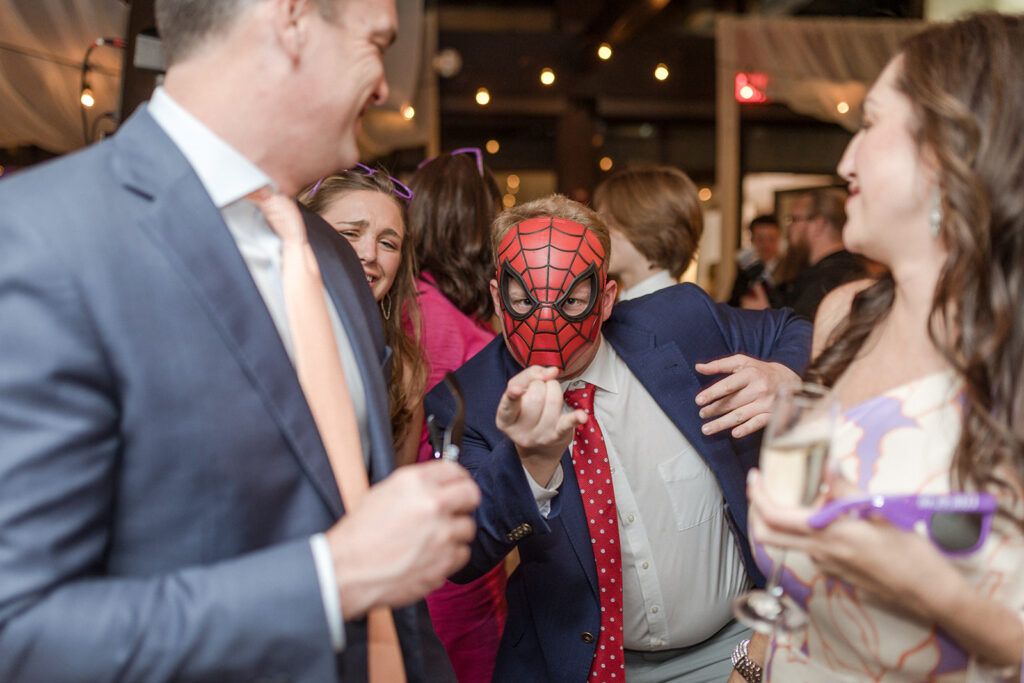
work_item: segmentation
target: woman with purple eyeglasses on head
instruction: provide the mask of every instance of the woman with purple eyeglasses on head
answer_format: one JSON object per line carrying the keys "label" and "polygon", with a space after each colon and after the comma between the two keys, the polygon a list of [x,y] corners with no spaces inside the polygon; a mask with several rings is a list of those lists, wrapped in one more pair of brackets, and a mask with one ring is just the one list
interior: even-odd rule
{"label": "woman with purple eyeglasses on head", "polygon": [[415,462],[419,444],[419,430],[423,420],[422,400],[425,393],[426,366],[415,336],[406,329],[414,329],[419,318],[415,289],[415,257],[406,233],[407,204],[412,195],[410,189],[383,170],[359,164],[352,169],[323,178],[300,194],[299,201],[321,216],[349,241],[358,256],[372,294],[380,306],[386,342],[393,352],[393,367],[388,387],[391,420],[397,463],[401,465]]}
{"label": "woman with purple eyeglasses on head", "polygon": [[758,474],[750,480],[750,528],[766,573],[773,563],[764,547],[788,548],[782,574],[785,591],[805,607],[810,623],[803,633],[770,640],[760,635],[738,651],[732,681],[947,681],[1020,680],[1024,633],[1024,321],[1024,135],[1024,18],[983,13],[952,24],[935,25],[908,40],[866,95],[862,127],[848,146],[837,171],[850,185],[844,241],[848,249],[882,263],[888,271],[876,281],[854,283],[831,292],[818,310],[810,379],[832,387],[842,406],[841,424],[831,444],[836,476],[824,505],[814,510],[774,506]]}
{"label": "woman with purple eyeglasses on head", "polygon": [[[490,322],[494,314],[488,283],[495,271],[490,256],[490,227],[500,208],[500,193],[477,148],[464,148],[424,161],[410,179],[410,187],[416,192],[409,206],[409,232],[421,271],[417,284],[422,323],[421,345],[429,366],[428,391],[450,371],[458,368],[492,340],[496,333]],[[448,653],[460,683],[490,682],[507,611],[504,596],[506,581],[505,567],[499,566],[467,586],[449,582],[426,598],[434,627]],[[420,460],[430,458],[432,453],[424,428],[420,442]]]}

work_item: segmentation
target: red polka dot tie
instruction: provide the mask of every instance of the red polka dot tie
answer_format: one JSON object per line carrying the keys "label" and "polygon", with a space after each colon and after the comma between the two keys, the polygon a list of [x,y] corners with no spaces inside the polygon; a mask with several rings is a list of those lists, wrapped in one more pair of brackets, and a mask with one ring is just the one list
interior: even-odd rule
{"label": "red polka dot tie", "polygon": [[571,408],[584,410],[589,416],[588,422],[576,428],[571,449],[572,458],[589,527],[597,572],[601,611],[601,624],[588,681],[624,681],[622,584],[621,555],[619,547],[619,531],[609,463],[604,438],[593,412],[595,386],[585,382],[584,387],[565,391],[565,401]]}

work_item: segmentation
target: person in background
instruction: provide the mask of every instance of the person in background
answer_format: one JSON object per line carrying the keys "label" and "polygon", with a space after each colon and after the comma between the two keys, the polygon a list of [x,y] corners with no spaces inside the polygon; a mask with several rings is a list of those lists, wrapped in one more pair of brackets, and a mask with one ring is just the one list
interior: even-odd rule
{"label": "person in background", "polygon": [[380,167],[370,168],[360,164],[342,173],[323,178],[299,195],[299,200],[308,208],[321,216],[352,245],[381,313],[385,341],[392,350],[392,371],[388,386],[391,422],[397,465],[416,462],[423,418],[422,400],[425,393],[427,369],[415,335],[419,313],[416,299],[413,249],[406,233],[406,205],[412,195],[411,190]]}
{"label": "person in background", "polygon": [[[844,283],[863,278],[868,275],[864,260],[846,250],[843,243],[843,227],[846,221],[844,206],[846,194],[837,188],[822,188],[803,193],[795,200],[787,221],[787,237],[790,247],[807,253],[807,264],[793,280],[784,286],[781,302],[809,320],[814,320],[818,305],[828,292]],[[763,286],[755,285],[742,300],[742,306],[749,308],[763,308],[773,304]]]}
{"label": "person in background", "polygon": [[[155,0],[156,20],[168,68],[162,86],[108,140],[0,182],[0,564],[0,681],[352,681],[379,680],[378,651],[400,671],[389,680],[448,681],[454,676],[420,599],[466,561],[479,490],[462,468],[446,462],[395,470],[385,382],[387,354],[376,305],[354,252],[327,223],[287,198],[329,171],[357,163],[360,115],[389,95],[382,59],[396,35],[396,9],[392,0]],[[309,356],[327,360],[345,386],[318,384]],[[320,409],[334,400],[344,408],[329,415]],[[290,326],[303,313],[315,326]]]}
{"label": "person in background", "polygon": [[[751,561],[745,538],[745,477],[757,454],[757,432],[764,424],[775,385],[797,379],[809,356],[810,324],[786,311],[751,312],[715,303],[698,287],[687,282],[627,302],[615,302],[616,282],[607,277],[608,229],[595,212],[558,194],[510,208],[496,219],[491,242],[497,268],[489,287],[504,333],[455,372],[466,394],[465,440],[460,459],[484,490],[472,560],[453,580],[468,582],[493,569],[515,547],[522,560],[508,582],[509,615],[495,667],[494,681],[549,681],[622,680],[623,656],[627,680],[721,681],[728,676],[732,646],[746,629],[732,620],[731,601],[749,586]],[[426,405],[443,426],[451,423],[454,402],[443,386],[429,392]],[[610,465],[595,451],[605,445]],[[573,404],[573,394],[593,405]]]}
{"label": "person in background", "polygon": [[[495,338],[490,323],[494,308],[486,286],[492,266],[489,245],[490,226],[500,207],[500,193],[491,173],[484,165],[479,148],[469,148],[439,155],[421,164],[408,183],[414,192],[409,208],[410,243],[415,245],[422,272],[417,283],[421,322],[420,343],[430,368],[427,390],[437,385],[449,371],[455,370]],[[504,595],[507,575],[504,566],[500,565],[468,585],[446,584],[426,597],[434,628],[445,647],[460,683],[484,683],[491,680],[498,646],[507,613]],[[432,454],[425,427],[418,426],[420,460],[428,460]]]}
{"label": "person in background", "polygon": [[[935,24],[907,40],[866,95],[862,125],[837,167],[850,189],[844,239],[850,250],[882,263],[888,272],[875,282],[865,281],[838,288],[821,304],[815,326],[816,358],[807,376],[834,389],[843,411],[832,445],[836,474],[825,510],[779,507],[756,475],[749,487],[753,538],[766,547],[787,549],[782,584],[806,607],[810,627],[788,641],[750,642],[750,656],[773,681],[1019,681],[1024,636],[1024,343],[1021,294],[1024,290],[1024,137],[1024,17],[982,13],[951,24]],[[858,496],[942,495],[960,491],[991,494],[998,508],[987,529],[980,507],[937,519],[925,508],[910,508],[910,520],[921,519],[911,530],[885,507],[870,516],[843,514],[822,528],[812,528],[808,520]],[[760,555],[765,572],[779,555]]]}
{"label": "person in background", "polygon": [[[774,282],[773,273],[780,260],[781,233],[777,219],[770,213],[753,218],[748,226],[751,237],[752,251],[740,262],[728,304],[740,307],[742,298],[754,283],[759,283],[764,288],[770,302],[778,297]],[[779,307],[774,302],[772,307]]]}
{"label": "person in background", "polygon": [[703,217],[697,189],[688,176],[679,169],[668,166],[645,166],[625,169],[612,174],[597,187],[594,194],[594,206],[609,227],[612,244],[608,273],[621,284],[619,300],[623,301],[645,295],[677,283],[695,256],[703,229]]}

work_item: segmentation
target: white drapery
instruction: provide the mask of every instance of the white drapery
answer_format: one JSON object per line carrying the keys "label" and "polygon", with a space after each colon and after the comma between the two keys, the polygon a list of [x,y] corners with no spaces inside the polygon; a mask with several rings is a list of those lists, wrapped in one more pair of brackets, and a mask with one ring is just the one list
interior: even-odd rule
{"label": "white drapery", "polygon": [[[837,123],[852,131],[857,127],[859,108],[867,89],[893,54],[897,51],[901,42],[924,27],[923,22],[901,20],[740,17],[723,16],[717,25],[719,40],[725,34],[732,51],[719,57],[719,64],[734,71],[764,73],[768,76],[767,94],[770,100],[787,105],[793,111],[826,121]],[[841,102],[847,103],[849,110],[842,114],[836,107]]]}

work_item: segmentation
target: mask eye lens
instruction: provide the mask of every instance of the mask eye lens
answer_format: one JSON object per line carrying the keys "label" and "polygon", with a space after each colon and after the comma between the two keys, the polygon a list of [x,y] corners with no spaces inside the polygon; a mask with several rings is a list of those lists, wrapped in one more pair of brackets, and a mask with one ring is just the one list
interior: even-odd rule
{"label": "mask eye lens", "polygon": [[939,547],[949,552],[963,552],[973,549],[979,542],[982,532],[983,514],[974,513],[937,512],[932,515],[929,525],[929,531],[932,538]]}

